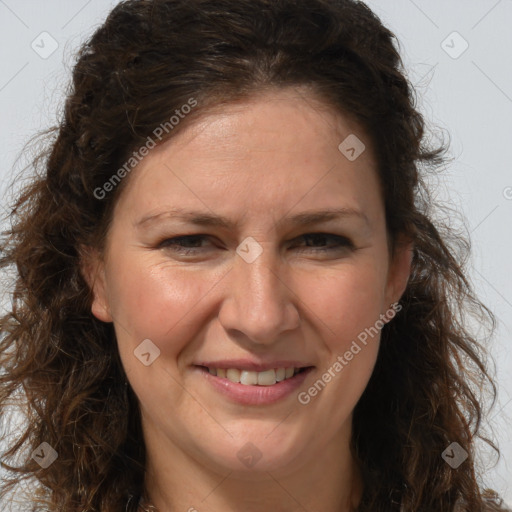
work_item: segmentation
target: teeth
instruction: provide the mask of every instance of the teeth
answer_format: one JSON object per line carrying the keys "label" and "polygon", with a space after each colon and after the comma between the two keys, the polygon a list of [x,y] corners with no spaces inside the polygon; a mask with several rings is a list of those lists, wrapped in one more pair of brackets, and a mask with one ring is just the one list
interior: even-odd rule
{"label": "teeth", "polygon": [[276,383],[276,373],[274,369],[269,370],[257,373],[257,384],[267,386],[272,385]]}
{"label": "teeth", "polygon": [[294,376],[300,370],[292,367],[284,368],[271,369],[260,372],[235,369],[224,369],[208,368],[209,373],[217,377],[226,378],[231,381],[236,383],[240,383],[244,385],[251,385],[270,386]]}
{"label": "teeth", "polygon": [[286,369],[284,368],[278,368],[275,373],[276,373],[276,381],[279,382],[285,379],[286,375]]}
{"label": "teeth", "polygon": [[240,382],[240,378],[241,374],[240,370],[236,369],[227,369],[226,372],[226,378],[233,382]]}
{"label": "teeth", "polygon": [[258,384],[258,373],[254,371],[245,371],[245,370],[241,372],[240,379],[240,383],[246,385],[254,385]]}

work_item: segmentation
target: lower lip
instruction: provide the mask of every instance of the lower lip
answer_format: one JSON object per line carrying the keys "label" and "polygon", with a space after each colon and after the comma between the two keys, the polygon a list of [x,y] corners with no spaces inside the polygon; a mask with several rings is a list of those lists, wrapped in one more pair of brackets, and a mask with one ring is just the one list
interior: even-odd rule
{"label": "lower lip", "polygon": [[194,367],[199,371],[209,384],[222,394],[237,403],[244,405],[266,405],[278,402],[289,396],[300,387],[313,368],[312,366],[290,378],[289,378],[270,386],[245,385],[240,383],[233,382],[228,379],[215,376],[211,374],[203,367]]}

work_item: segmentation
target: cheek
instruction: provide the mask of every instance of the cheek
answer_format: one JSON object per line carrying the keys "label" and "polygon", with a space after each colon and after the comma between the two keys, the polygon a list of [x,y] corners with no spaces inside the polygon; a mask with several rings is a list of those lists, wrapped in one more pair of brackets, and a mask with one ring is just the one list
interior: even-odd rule
{"label": "cheek", "polygon": [[[315,380],[310,382],[298,397],[299,403],[310,408],[333,433],[346,421],[365,389],[373,371],[378,356],[381,324],[380,315],[385,312],[384,297],[384,289],[385,279],[378,265],[359,266],[347,267],[318,282],[313,295],[309,299],[314,306],[314,315],[323,321],[315,321],[321,330],[320,336],[325,345],[326,353]],[[377,321],[380,327],[376,328]]]}
{"label": "cheek", "polygon": [[[384,311],[385,283],[384,276],[378,266],[370,264],[362,265],[347,266],[341,269],[304,281],[301,295],[311,314],[312,321],[319,325],[323,332],[322,337],[329,346],[331,350],[344,351],[360,333],[374,325]],[[323,320],[318,322],[315,318]]]}
{"label": "cheek", "polygon": [[163,353],[178,353],[187,340],[182,330],[187,326],[198,325],[194,318],[194,312],[200,310],[200,303],[214,283],[217,273],[193,272],[168,265],[155,265],[143,258],[127,258],[118,262],[113,279],[109,286],[112,291],[110,298],[114,320],[121,328],[118,337],[121,352],[134,349],[143,339],[150,338]]}

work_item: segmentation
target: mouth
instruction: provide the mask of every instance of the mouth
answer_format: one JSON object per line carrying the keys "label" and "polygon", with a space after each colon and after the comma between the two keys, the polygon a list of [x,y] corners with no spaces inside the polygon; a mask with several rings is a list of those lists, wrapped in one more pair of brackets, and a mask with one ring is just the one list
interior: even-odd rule
{"label": "mouth", "polygon": [[259,371],[248,369],[251,365],[243,365],[247,368],[219,368],[213,365],[194,365],[194,369],[209,387],[228,400],[237,404],[247,406],[258,406],[269,405],[280,402],[296,393],[310,373],[314,370],[315,366],[279,366],[275,368],[264,368]]}
{"label": "mouth", "polygon": [[226,379],[234,383],[238,383],[249,386],[272,386],[278,383],[292,378],[296,375],[307,371],[314,367],[288,367],[272,368],[262,371],[247,370],[236,368],[220,368],[197,365],[201,370],[219,378]]}

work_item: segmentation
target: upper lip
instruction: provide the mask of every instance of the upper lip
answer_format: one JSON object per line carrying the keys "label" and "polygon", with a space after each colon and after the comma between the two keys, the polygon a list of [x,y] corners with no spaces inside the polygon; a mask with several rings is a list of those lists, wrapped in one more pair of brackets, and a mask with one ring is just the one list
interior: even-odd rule
{"label": "upper lip", "polygon": [[196,363],[196,366],[202,366],[210,368],[223,369],[236,369],[260,372],[272,369],[281,368],[288,368],[292,367],[297,368],[306,368],[312,366],[312,365],[293,360],[279,360],[268,362],[255,361],[246,359],[230,359],[232,360],[212,361],[205,361]]}

